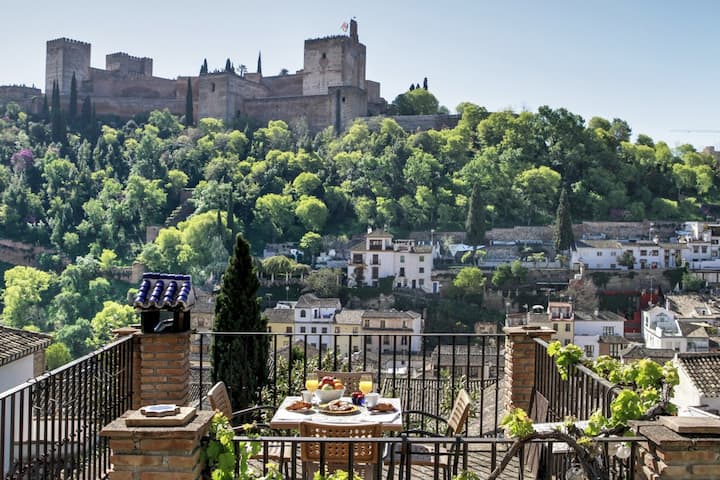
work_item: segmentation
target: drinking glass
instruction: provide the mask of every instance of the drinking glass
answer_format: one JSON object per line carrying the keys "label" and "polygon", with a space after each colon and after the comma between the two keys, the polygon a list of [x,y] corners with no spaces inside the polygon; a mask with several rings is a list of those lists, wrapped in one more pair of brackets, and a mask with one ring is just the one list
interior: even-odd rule
{"label": "drinking glass", "polygon": [[308,377],[305,382],[305,385],[306,389],[314,393],[317,390],[319,383],[318,379],[315,377]]}
{"label": "drinking glass", "polygon": [[365,395],[369,393],[373,390],[373,381],[371,375],[362,375],[359,382],[358,387],[361,392]]}

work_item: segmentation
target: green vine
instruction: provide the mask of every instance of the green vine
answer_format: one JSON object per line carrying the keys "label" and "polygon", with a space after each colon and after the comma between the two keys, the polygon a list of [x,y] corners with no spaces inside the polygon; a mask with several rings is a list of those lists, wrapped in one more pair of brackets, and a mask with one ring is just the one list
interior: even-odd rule
{"label": "green vine", "polygon": [[564,381],[568,379],[569,371],[569,367],[578,363],[583,356],[583,352],[581,348],[573,344],[562,346],[559,341],[555,341],[548,344],[547,352],[550,357],[555,359],[555,362],[561,377]]}
{"label": "green vine", "polygon": [[339,469],[331,473],[323,475],[318,471],[314,472],[313,480],[363,480],[356,472],[353,472],[352,479],[347,471]]}

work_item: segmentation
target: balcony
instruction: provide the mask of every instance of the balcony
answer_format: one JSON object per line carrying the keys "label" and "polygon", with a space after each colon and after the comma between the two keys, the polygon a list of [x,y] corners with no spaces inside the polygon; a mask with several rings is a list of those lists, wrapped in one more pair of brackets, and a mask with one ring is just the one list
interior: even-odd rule
{"label": "balcony", "polygon": [[[486,478],[502,461],[512,442],[501,433],[500,422],[508,398],[504,382],[506,336],[502,334],[441,334],[389,335],[234,333],[201,332],[192,336],[190,403],[207,410],[206,394],[211,384],[207,347],[223,336],[269,341],[267,384],[262,399],[265,404],[278,405],[285,396],[296,393],[303,388],[305,379],[319,369],[341,371],[361,370],[374,372],[374,381],[384,396],[400,398],[404,411],[415,410],[436,414],[446,418],[459,389],[467,389],[473,400],[471,414],[459,435],[447,438],[382,437],[362,440],[377,443],[383,450],[393,445],[406,445],[405,452],[414,443],[454,445],[459,451],[453,473],[466,469]],[[135,362],[142,352],[132,337],[125,337],[82,359],[0,394],[0,422],[6,426],[0,432],[0,461],[5,479],[36,478],[105,478],[112,465],[108,439],[97,435],[101,428],[134,406],[137,393],[144,388]],[[574,368],[569,381],[562,381],[554,364],[545,352],[547,344],[537,340],[535,347],[535,375],[532,387],[536,395],[547,402],[547,415],[541,420],[558,421],[568,415],[586,419],[596,408],[606,412],[618,389],[582,367]],[[552,442],[536,442],[536,457],[520,453],[510,458],[501,478],[524,478],[528,475],[563,477],[568,468],[568,456],[553,454]],[[378,464],[375,479],[399,473],[400,478],[439,478],[438,456],[430,453],[431,466],[406,468],[412,463],[412,454],[404,458],[405,472],[398,457]],[[283,437],[294,453],[286,474],[291,478],[301,478],[301,463],[297,454],[301,444],[311,440],[295,436]],[[613,478],[631,478],[633,459],[623,461],[613,458],[606,460]],[[438,431],[439,424],[416,424],[424,431]],[[253,463],[259,471],[266,471],[266,462],[257,458]],[[278,437],[264,436],[252,441],[277,442]],[[534,460],[539,454],[551,456],[536,464]],[[309,341],[310,337],[321,340],[313,347]],[[383,349],[372,351],[370,345],[383,345]],[[294,348],[283,347],[289,339]],[[403,338],[412,340],[402,346]]]}

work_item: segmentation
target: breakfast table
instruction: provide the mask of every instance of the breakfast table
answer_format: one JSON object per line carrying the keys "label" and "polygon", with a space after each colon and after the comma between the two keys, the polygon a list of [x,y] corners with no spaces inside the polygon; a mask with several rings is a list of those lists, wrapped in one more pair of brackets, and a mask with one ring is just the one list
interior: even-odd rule
{"label": "breakfast table", "polygon": [[[392,405],[395,410],[388,412],[373,412],[363,406],[346,413],[332,413],[322,409],[318,404],[313,404],[311,408],[304,411],[296,411],[288,410],[287,407],[302,399],[298,396],[287,396],[277,409],[269,424],[272,429],[299,429],[300,422],[309,421],[320,423],[337,424],[380,423],[383,431],[392,432],[398,432],[403,430],[401,404],[400,398],[387,398],[381,397],[378,402]],[[344,401],[351,402],[351,397],[342,397]]]}

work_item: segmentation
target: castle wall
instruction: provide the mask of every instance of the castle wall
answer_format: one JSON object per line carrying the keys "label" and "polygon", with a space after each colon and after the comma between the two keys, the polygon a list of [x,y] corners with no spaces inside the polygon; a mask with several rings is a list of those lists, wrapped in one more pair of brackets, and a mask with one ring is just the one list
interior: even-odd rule
{"label": "castle wall", "polygon": [[238,112],[245,112],[245,99],[262,98],[269,96],[269,91],[266,86],[246,80],[232,73],[223,73],[203,75],[198,78],[198,118],[213,117],[222,119],[227,123],[232,122]]}
{"label": "castle wall", "polygon": [[79,86],[82,81],[89,79],[90,73],[91,44],[63,38],[48,41],[46,45],[46,81],[45,90],[48,95],[52,92],[53,82],[57,80],[59,85],[60,94],[70,94],[71,79],[74,72]]}
{"label": "castle wall", "polygon": [[9,86],[0,86],[0,112],[2,112],[5,106],[11,102],[17,103],[25,112],[35,112],[34,103],[38,102],[42,105],[42,93],[40,89],[33,87],[14,85]]}
{"label": "castle wall", "polygon": [[326,95],[329,87],[344,85],[343,70],[345,66],[344,51],[345,44],[350,43],[352,39],[342,36],[320,39],[306,40],[304,50],[303,89],[303,95]]}
{"label": "castle wall", "polygon": [[[371,129],[375,129],[379,128],[383,118],[392,118],[407,132],[423,131],[432,129],[439,130],[447,128],[454,128],[458,123],[461,115],[403,115],[401,116],[384,116],[380,117],[376,116],[363,116],[362,120],[366,121]],[[382,114],[385,105],[380,102],[368,105],[368,111],[369,115]]]}
{"label": "castle wall", "polygon": [[262,124],[266,124],[269,120],[283,120],[287,122],[295,118],[303,117],[307,120],[310,130],[316,132],[331,124],[329,95],[318,95],[316,96],[302,96],[278,98],[249,99],[245,101],[245,113]]}
{"label": "castle wall", "polygon": [[342,78],[342,85],[347,86],[353,86],[365,90],[366,88],[365,72],[366,62],[366,49],[365,45],[352,41],[344,42],[342,56],[343,61]]}
{"label": "castle wall", "polygon": [[82,86],[82,94],[88,94],[95,98],[96,96],[103,97],[115,96],[122,97],[161,98],[175,98],[177,94],[177,80],[173,80],[156,77],[145,77],[129,78],[118,72],[92,68],[90,82],[84,82]]}
{"label": "castle wall", "polygon": [[329,93],[329,97],[331,113],[331,124],[339,131],[345,130],[356,118],[367,114],[367,92],[356,87],[331,87]]}
{"label": "castle wall", "polygon": [[269,91],[269,96],[300,96],[303,92],[303,74],[291,74],[289,75],[266,77],[262,77],[261,84],[267,87]]}
{"label": "castle wall", "polygon": [[380,90],[380,83],[375,81],[367,80],[366,79],[365,83],[367,94],[367,101],[370,103],[377,103],[381,101]]}
{"label": "castle wall", "polygon": [[112,115],[124,118],[130,118],[139,113],[167,109],[174,114],[179,115],[184,115],[185,111],[185,98],[151,98],[129,97],[107,96],[102,97],[94,96],[92,98],[98,115]]}
{"label": "castle wall", "polygon": [[133,77],[134,76],[145,76],[152,77],[153,59],[146,57],[135,57],[123,52],[115,53],[106,55],[106,70],[116,72]]}

